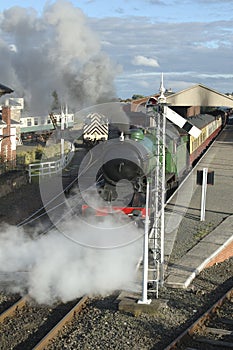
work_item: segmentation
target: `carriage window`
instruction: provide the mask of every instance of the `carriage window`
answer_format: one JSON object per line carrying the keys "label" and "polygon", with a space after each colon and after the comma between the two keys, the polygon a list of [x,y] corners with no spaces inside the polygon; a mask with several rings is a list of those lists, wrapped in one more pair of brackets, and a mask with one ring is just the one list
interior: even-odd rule
{"label": "carriage window", "polygon": [[28,118],[27,121],[27,126],[31,126],[32,124],[31,118]]}
{"label": "carriage window", "polygon": [[34,118],[34,125],[38,125],[38,118]]}

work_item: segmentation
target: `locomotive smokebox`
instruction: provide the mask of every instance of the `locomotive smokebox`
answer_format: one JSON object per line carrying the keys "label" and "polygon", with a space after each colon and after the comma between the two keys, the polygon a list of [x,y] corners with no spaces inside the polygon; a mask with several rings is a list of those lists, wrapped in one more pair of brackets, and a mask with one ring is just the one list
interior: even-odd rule
{"label": "locomotive smokebox", "polygon": [[114,185],[121,180],[125,179],[131,181],[131,182],[142,176],[147,175],[149,164],[148,152],[143,145],[132,140],[126,140],[122,142],[116,141],[115,140],[108,145],[107,149],[103,153],[103,161],[102,170],[105,180],[110,183]]}

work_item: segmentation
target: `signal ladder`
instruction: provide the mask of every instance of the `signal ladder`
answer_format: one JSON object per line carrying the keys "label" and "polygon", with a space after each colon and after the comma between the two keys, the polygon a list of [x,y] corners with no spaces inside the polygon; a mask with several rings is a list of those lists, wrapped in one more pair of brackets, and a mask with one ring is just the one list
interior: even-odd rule
{"label": "signal ladder", "polygon": [[151,209],[150,221],[151,219],[151,228],[149,234],[149,256],[148,279],[149,292],[155,292],[158,298],[159,285],[163,285],[164,275],[164,214],[165,192],[165,142],[166,122],[166,118],[163,111],[163,106],[161,103],[158,107],[156,111],[153,107],[154,126],[156,134],[156,165],[149,178],[149,206]]}

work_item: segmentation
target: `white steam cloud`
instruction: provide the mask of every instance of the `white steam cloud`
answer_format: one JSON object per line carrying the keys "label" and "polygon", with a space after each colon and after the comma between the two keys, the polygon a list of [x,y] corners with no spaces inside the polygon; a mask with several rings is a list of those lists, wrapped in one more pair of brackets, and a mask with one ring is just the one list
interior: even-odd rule
{"label": "white steam cloud", "polygon": [[[7,290],[15,292],[28,292],[38,303],[51,303],[57,300],[67,301],[72,300],[85,294],[92,295],[104,295],[118,289],[132,289],[137,279],[135,268],[142,251],[142,244],[141,235],[136,230],[134,224],[130,228],[128,225],[119,229],[110,228],[115,231],[115,235],[121,231],[125,231],[126,236],[131,231],[135,239],[127,244],[118,248],[100,249],[96,249],[82,245],[75,241],[67,238],[60,232],[52,231],[48,234],[35,239],[29,237],[23,230],[10,226],[1,227],[0,240],[0,273],[1,285],[4,286],[4,277],[13,280],[13,284],[7,283]],[[90,234],[91,227],[74,219],[68,223],[69,235],[77,238],[79,232],[82,234]],[[98,236],[93,239],[98,241]]]}
{"label": "white steam cloud", "polygon": [[46,6],[40,17],[35,10],[16,6],[4,11],[0,17],[0,59],[1,81],[12,88],[18,97],[25,97],[28,108],[34,113],[45,113],[50,109],[52,102],[52,93],[56,91],[62,103],[66,103],[77,110],[85,106],[108,101],[115,97],[114,79],[119,70],[118,66],[114,65],[109,58],[101,49],[100,40],[94,31],[89,26],[88,19],[79,8],[75,7],[71,2],[64,0],[58,0],[54,4]]}

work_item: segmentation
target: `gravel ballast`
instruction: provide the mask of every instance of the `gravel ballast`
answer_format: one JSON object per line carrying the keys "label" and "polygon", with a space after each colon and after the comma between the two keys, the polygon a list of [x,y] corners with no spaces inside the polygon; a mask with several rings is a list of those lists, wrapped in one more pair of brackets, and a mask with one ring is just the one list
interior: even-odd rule
{"label": "gravel ballast", "polygon": [[65,331],[46,349],[53,350],[60,348],[65,349],[99,349],[103,350],[108,349],[129,350],[127,349],[144,350],[162,350],[183,330],[187,328],[190,324],[212,305],[224,292],[233,287],[233,279],[232,275],[233,267],[233,257],[219,264],[213,266],[202,271],[187,290],[162,288],[160,292],[159,298],[161,302],[161,306],[155,315],[142,314],[136,317],[134,315],[124,312],[118,310],[118,304],[116,301],[116,295],[112,295],[105,298],[95,298],[89,301],[86,308],[76,318],[73,322],[65,327]]}

